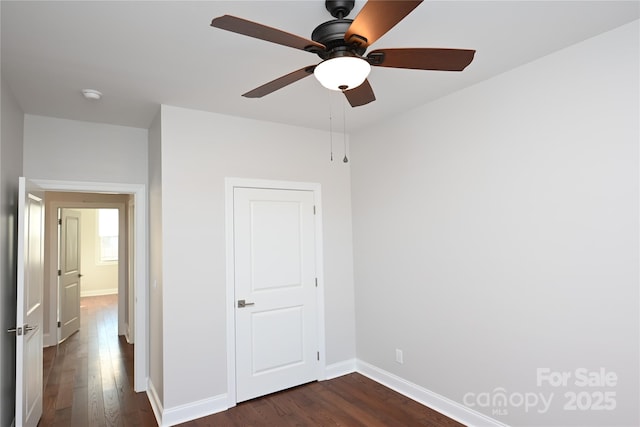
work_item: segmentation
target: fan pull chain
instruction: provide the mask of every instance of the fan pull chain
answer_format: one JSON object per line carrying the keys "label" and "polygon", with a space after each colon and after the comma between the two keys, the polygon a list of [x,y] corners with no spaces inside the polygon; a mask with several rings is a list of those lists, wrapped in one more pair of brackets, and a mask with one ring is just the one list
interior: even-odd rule
{"label": "fan pull chain", "polygon": [[332,108],[331,97],[329,93],[329,118],[330,138],[330,160],[332,163],[333,159],[333,140],[332,119]]}
{"label": "fan pull chain", "polygon": [[349,160],[347,157],[347,153],[346,132],[346,99],[347,98],[343,97],[343,133],[344,153],[344,154],[343,162],[348,164]]}

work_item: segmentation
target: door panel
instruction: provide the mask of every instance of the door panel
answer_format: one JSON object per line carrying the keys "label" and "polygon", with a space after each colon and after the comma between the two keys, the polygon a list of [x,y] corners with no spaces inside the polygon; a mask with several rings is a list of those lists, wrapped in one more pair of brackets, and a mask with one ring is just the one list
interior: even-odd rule
{"label": "door panel", "polygon": [[251,270],[252,276],[250,280],[253,291],[275,289],[279,287],[302,286],[301,268],[302,252],[300,230],[300,203],[294,202],[253,201],[250,206],[251,224]]}
{"label": "door panel", "polygon": [[314,195],[311,191],[235,188],[234,193],[234,257],[235,295],[237,300],[245,300],[249,305],[236,308],[236,397],[238,402],[311,381],[317,379],[317,336],[315,270],[315,217],[313,211]]}
{"label": "door panel", "polygon": [[20,177],[19,182],[18,219],[17,291],[16,326],[17,330],[16,351],[16,426],[36,426],[42,414],[42,390],[43,334],[42,330],[43,312],[44,238],[44,207],[43,198],[24,177]]}
{"label": "door panel", "polygon": [[59,318],[60,324],[59,337],[59,341],[62,341],[80,329],[80,306],[81,278],[80,269],[81,261],[80,257],[81,253],[80,228],[81,215],[79,211],[68,209],[62,209],[61,218],[60,243],[60,268],[59,295],[60,307]]}
{"label": "door panel", "polygon": [[290,367],[304,362],[303,307],[299,306],[260,312],[251,313],[251,322],[253,334],[252,353],[253,364],[252,369],[253,375],[262,374],[271,371]]}

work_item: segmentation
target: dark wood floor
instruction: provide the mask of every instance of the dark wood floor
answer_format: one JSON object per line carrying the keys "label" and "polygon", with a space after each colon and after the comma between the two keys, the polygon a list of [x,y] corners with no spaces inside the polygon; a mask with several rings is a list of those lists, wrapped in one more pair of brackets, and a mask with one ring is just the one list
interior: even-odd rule
{"label": "dark wood floor", "polygon": [[81,300],[81,329],[58,346],[45,349],[43,372],[44,378],[43,415],[38,426],[157,426],[146,394],[133,392],[133,345],[127,344],[123,337],[117,336],[117,295],[96,297],[86,297]]}
{"label": "dark wood floor", "polygon": [[[45,349],[44,366],[44,410],[39,426],[157,426],[150,404],[145,394],[133,392],[133,346],[117,335],[117,296],[82,298],[82,329],[57,347]],[[182,424],[183,427],[221,426],[364,426],[368,427],[407,426],[460,426],[462,425],[355,372],[332,380],[312,383],[242,403],[226,411]]]}
{"label": "dark wood floor", "polygon": [[336,426],[389,427],[412,426],[450,427],[462,425],[357,373],[353,373],[332,380],[312,383],[239,404],[235,407],[223,412],[182,424],[183,427],[225,426]]}

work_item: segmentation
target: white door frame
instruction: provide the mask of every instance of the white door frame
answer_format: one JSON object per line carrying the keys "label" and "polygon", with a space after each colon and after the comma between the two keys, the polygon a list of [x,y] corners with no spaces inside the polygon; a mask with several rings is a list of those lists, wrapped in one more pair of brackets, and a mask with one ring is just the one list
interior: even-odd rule
{"label": "white door frame", "polygon": [[314,203],[316,210],[315,232],[316,254],[316,273],[318,281],[317,304],[317,332],[320,361],[317,374],[317,379],[322,380],[326,378],[325,333],[324,284],[322,219],[321,196],[321,187],[318,183],[278,181],[227,177],[225,182],[226,276],[226,320],[227,330],[226,334],[227,356],[227,407],[232,407],[236,405],[236,374],[235,329],[235,284],[234,261],[234,235],[233,231],[234,215],[234,188],[243,188],[293,190],[312,191],[314,195]]}
{"label": "white door frame", "polygon": [[108,183],[73,181],[35,180],[30,180],[46,191],[129,194],[133,195],[135,206],[135,228],[134,232],[135,268],[135,281],[134,285],[135,299],[135,308],[136,342],[134,348],[134,391],[139,392],[147,391],[148,366],[148,319],[147,252],[147,225],[146,218],[147,206],[146,185],[140,184]]}

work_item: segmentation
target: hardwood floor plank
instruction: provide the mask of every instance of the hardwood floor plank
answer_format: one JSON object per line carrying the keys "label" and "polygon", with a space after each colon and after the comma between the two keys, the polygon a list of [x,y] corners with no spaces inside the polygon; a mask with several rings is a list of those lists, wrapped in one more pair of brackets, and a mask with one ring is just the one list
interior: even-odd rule
{"label": "hardwood floor plank", "polygon": [[94,421],[95,425],[99,427],[105,426],[105,416],[103,398],[104,400],[102,385],[101,373],[94,362],[90,367],[90,373],[88,381],[88,404],[89,418]]}
{"label": "hardwood floor plank", "polygon": [[78,425],[76,426],[85,425],[89,426],[89,415],[88,408],[89,410],[88,397],[88,391],[86,386],[80,386],[75,388],[74,387],[73,401],[71,417],[71,425]]}

